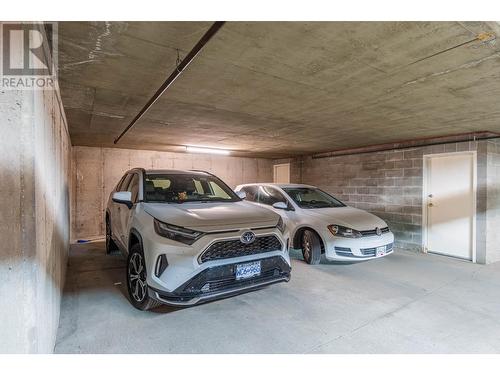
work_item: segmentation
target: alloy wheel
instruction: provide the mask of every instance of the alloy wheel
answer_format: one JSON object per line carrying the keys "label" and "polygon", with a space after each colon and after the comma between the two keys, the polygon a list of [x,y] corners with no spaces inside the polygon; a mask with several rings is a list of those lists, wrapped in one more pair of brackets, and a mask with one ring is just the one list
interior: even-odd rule
{"label": "alloy wheel", "polygon": [[309,237],[306,233],[303,238],[303,254],[305,259],[307,260],[310,258],[311,250],[311,242]]}
{"label": "alloy wheel", "polygon": [[109,246],[111,242],[111,230],[109,220],[106,220],[106,245]]}
{"label": "alloy wheel", "polygon": [[135,301],[140,302],[144,300],[147,295],[146,273],[145,270],[143,258],[140,253],[134,253],[130,258],[128,266],[128,275],[129,283],[131,294]]}

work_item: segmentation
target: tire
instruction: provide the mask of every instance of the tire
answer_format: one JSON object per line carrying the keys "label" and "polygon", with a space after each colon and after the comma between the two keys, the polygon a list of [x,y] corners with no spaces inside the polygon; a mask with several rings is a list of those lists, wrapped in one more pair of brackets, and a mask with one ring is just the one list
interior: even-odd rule
{"label": "tire", "polygon": [[110,254],[119,251],[118,247],[112,238],[112,234],[109,216],[107,214],[106,217],[106,254]]}
{"label": "tire", "polygon": [[153,299],[149,296],[146,276],[147,276],[145,264],[144,254],[140,244],[138,243],[131,247],[127,260],[126,275],[128,292],[130,301],[135,308],[143,311],[152,309],[161,305],[162,303]]}
{"label": "tire", "polygon": [[321,242],[319,236],[314,232],[310,230],[306,229],[302,234],[302,252],[304,259],[308,264],[315,265],[319,264],[321,259]]}

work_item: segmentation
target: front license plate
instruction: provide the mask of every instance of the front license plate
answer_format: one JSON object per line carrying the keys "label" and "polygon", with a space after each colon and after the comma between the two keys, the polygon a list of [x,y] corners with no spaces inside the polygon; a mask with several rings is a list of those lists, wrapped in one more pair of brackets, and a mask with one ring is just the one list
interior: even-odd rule
{"label": "front license plate", "polygon": [[376,257],[385,255],[386,250],[386,246],[381,246],[376,248]]}
{"label": "front license plate", "polygon": [[261,271],[261,262],[259,261],[249,263],[241,264],[236,265],[236,278],[237,280],[250,278],[256,276],[260,275]]}

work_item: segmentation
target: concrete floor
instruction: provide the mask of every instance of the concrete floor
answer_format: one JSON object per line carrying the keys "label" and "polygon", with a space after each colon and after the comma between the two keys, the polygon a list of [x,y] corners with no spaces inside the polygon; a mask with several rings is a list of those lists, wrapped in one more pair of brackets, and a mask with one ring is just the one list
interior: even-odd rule
{"label": "concrete floor", "polygon": [[400,252],[380,260],[352,265],[323,264],[313,267],[306,265],[294,251],[292,280],[287,284],[279,284],[254,292],[186,309],[163,307],[151,312],[139,312],[127,302],[124,278],[124,260],[117,256],[105,256],[103,242],[72,246],[55,353],[500,353],[500,263],[483,266],[439,256]]}

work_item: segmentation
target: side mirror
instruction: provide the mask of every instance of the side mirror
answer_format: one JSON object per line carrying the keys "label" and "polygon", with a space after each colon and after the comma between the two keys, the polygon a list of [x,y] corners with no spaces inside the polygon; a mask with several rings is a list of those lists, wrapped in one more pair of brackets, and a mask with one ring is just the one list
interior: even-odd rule
{"label": "side mirror", "polygon": [[237,191],[236,193],[239,198],[241,199],[245,199],[246,197],[246,192],[242,190],[241,191]]}
{"label": "side mirror", "polygon": [[286,203],[282,202],[277,202],[272,205],[272,207],[273,207],[277,209],[289,210],[288,209],[288,205]]}
{"label": "side mirror", "polygon": [[130,210],[133,206],[132,199],[132,193],[127,191],[119,191],[121,192],[117,192],[113,193],[112,198],[113,202],[114,202],[121,204],[125,204]]}

